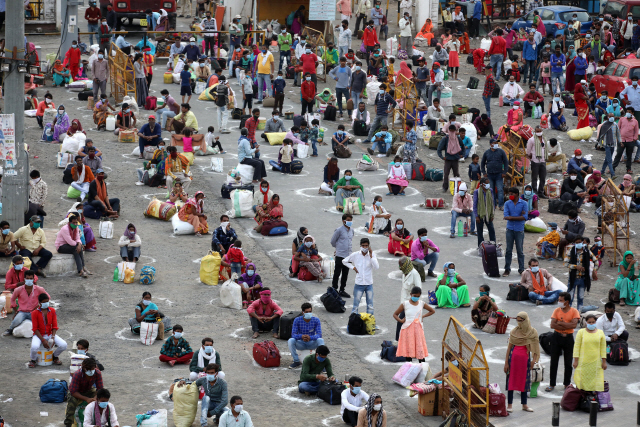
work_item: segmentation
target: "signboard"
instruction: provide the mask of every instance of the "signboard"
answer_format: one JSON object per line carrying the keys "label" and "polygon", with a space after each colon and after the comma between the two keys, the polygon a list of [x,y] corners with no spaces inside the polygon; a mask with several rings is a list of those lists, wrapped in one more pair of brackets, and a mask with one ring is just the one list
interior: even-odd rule
{"label": "signboard", "polygon": [[448,366],[449,370],[449,379],[453,386],[461,393],[463,392],[462,379],[462,374],[459,368],[450,361]]}
{"label": "signboard", "polygon": [[310,0],[309,5],[309,21],[334,21],[336,14],[336,0]]}
{"label": "signboard", "polygon": [[0,160],[5,160],[5,168],[16,168],[16,154],[15,131],[15,122],[13,114],[0,114]]}

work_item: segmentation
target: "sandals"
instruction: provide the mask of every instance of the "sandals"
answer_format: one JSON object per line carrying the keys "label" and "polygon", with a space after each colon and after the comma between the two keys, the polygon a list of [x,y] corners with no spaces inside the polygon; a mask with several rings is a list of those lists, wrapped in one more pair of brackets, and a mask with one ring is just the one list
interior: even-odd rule
{"label": "sandals", "polygon": [[528,407],[524,408],[523,406],[522,410],[526,412],[534,412],[534,410],[532,408]]}
{"label": "sandals", "polygon": [[549,392],[553,391],[555,387],[553,386],[548,386],[545,388],[545,392]]}
{"label": "sandals", "polygon": [[28,363],[28,367],[31,368],[35,368],[37,366],[37,362],[33,360],[30,360]]}
{"label": "sandals", "polygon": [[58,357],[53,357],[52,363],[55,365],[62,365],[62,363],[59,359]]}
{"label": "sandals", "polygon": [[253,339],[257,339],[259,336],[259,332],[254,332],[253,336],[252,337]]}

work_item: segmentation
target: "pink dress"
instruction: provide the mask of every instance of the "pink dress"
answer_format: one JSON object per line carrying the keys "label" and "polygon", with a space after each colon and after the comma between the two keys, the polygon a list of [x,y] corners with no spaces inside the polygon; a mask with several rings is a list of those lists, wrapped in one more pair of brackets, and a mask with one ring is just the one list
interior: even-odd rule
{"label": "pink dress", "polygon": [[407,187],[408,183],[405,171],[402,165],[399,167],[392,167],[390,172],[388,176],[387,183],[400,186],[401,187]]}
{"label": "pink dress", "polygon": [[184,137],[182,138],[183,144],[183,152],[187,153],[189,152],[193,152],[193,148],[192,144],[193,138],[191,137]]}
{"label": "pink dress", "polygon": [[423,359],[428,356],[428,351],[422,323],[422,312],[425,302],[420,300],[417,306],[413,306],[408,300],[404,302],[405,323],[403,323],[398,342],[398,347],[396,352],[396,356],[408,357],[412,358]]}
{"label": "pink dress", "polygon": [[527,382],[529,375],[528,369],[529,359],[529,354],[526,346],[514,346],[511,353],[509,363],[508,386],[508,390],[519,391],[524,392],[528,391],[528,386]]}

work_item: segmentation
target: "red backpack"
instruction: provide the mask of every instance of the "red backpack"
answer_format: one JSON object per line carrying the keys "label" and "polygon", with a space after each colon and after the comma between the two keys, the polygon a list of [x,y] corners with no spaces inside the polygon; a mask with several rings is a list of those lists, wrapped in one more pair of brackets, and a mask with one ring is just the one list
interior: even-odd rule
{"label": "red backpack", "polygon": [[253,356],[255,361],[261,366],[267,368],[280,366],[280,353],[273,341],[268,340],[260,343],[255,343],[253,347]]}
{"label": "red backpack", "polygon": [[157,104],[157,97],[153,96],[147,96],[145,103],[145,110],[153,110],[156,108]]}

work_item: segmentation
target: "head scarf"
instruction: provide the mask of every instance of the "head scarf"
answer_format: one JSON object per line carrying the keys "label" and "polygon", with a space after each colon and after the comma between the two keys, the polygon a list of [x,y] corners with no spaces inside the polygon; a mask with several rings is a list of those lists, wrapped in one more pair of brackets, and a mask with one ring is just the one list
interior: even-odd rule
{"label": "head scarf", "polygon": [[594,170],[589,180],[593,180],[595,184],[597,184],[602,180],[601,176],[601,172],[598,170]]}
{"label": "head scarf", "polygon": [[404,76],[407,80],[411,80],[413,76],[411,69],[407,65],[406,61],[401,61],[400,66],[400,70],[395,74],[399,77],[400,75]]}
{"label": "head scarf", "polygon": [[449,262],[446,262],[443,266],[443,270],[447,268],[448,268],[449,265],[453,263]]}
{"label": "head scarf", "polygon": [[[270,188],[268,183],[265,181],[263,181],[260,185],[260,191],[263,195],[263,204],[267,204],[269,201],[268,195],[269,189]],[[265,192],[262,191],[262,187],[263,183],[266,183],[267,185],[267,191]]]}
{"label": "head scarf", "polygon": [[[74,119],[73,121],[72,119],[71,126],[72,126],[75,124],[77,127],[76,132],[84,132],[83,128],[79,120],[80,119]],[[65,112],[66,114],[66,109]]]}
{"label": "head scarf", "polygon": [[[372,418],[373,420],[372,414],[374,409],[373,408],[375,404],[375,400],[380,396],[373,392],[370,396],[366,406],[366,415],[367,427],[372,427]],[[382,413],[383,410],[382,407],[378,414],[377,422],[375,427],[382,427],[382,422],[383,418]]]}
{"label": "head scarf", "polygon": [[53,68],[55,70],[61,72],[64,70],[64,66],[62,64],[61,60],[57,59],[54,63]]}
{"label": "head scarf", "polygon": [[329,160],[328,165],[327,174],[328,178],[337,175],[335,174],[339,174],[340,169],[339,168],[336,161]]}
{"label": "head scarf", "polygon": [[297,233],[298,247],[304,240],[304,238],[308,235],[303,234],[303,231],[307,229],[307,227],[300,227],[299,231]]}
{"label": "head scarf", "polygon": [[411,258],[409,257],[407,257],[404,263],[400,266],[400,270],[402,271],[404,275],[408,275],[414,268],[413,263],[412,265]]}
{"label": "head scarf", "polygon": [[[532,188],[531,190],[533,192],[528,196],[527,196],[524,191],[523,194],[522,193],[521,198],[527,202],[529,211],[530,213],[533,209],[533,205],[534,195]],[[526,192],[526,188],[525,186],[525,190]]]}
{"label": "head scarf", "polygon": [[622,184],[624,188],[630,187],[633,183],[633,177],[629,174],[625,174],[623,177],[623,182]]}
{"label": "head scarf", "polygon": [[204,193],[201,191],[197,191],[194,195],[194,197],[187,200],[187,204],[191,205],[195,208],[197,213],[202,213],[203,211],[203,201],[197,201],[197,196],[202,194],[204,197]]}
{"label": "head scarf", "polygon": [[[246,265],[246,269],[244,274],[242,274],[238,280],[239,283],[246,282],[249,287],[253,287],[256,283],[261,283],[261,281],[256,279],[260,278],[259,277],[256,273],[257,269],[254,263],[247,263]],[[250,268],[248,267],[253,267],[255,273],[251,276],[250,276],[245,272]]]}
{"label": "head scarf", "polygon": [[165,9],[160,9],[161,16],[158,18],[157,22],[158,26],[161,22],[162,18],[167,17],[168,19],[168,14]]}
{"label": "head scarf", "polygon": [[[57,122],[58,124],[63,119],[66,114],[66,109],[63,104],[60,104],[58,107],[56,114]],[[60,108],[64,109],[62,114],[59,113]]]}
{"label": "head scarf", "polygon": [[[136,233],[136,227],[131,223],[129,223],[123,234],[126,237],[130,240],[131,240],[135,239]],[[135,231],[131,232],[129,231],[129,227],[130,228],[133,227]]]}
{"label": "head scarf", "polygon": [[581,83],[576,83],[574,90],[574,99],[586,99],[586,94],[585,96],[584,88]]}
{"label": "head scarf", "polygon": [[528,314],[525,312],[519,312],[516,316],[525,319],[521,322],[518,322],[518,325],[511,331],[509,339],[509,344],[516,346],[527,346],[528,350],[534,355],[534,359],[539,359],[540,354],[539,339],[537,330],[531,326]]}
{"label": "head scarf", "polygon": [[265,304],[269,304],[271,301],[271,291],[269,290],[264,290],[259,293],[261,302]]}
{"label": "head scarf", "polygon": [[[629,268],[629,264],[627,263],[626,258],[628,255],[632,255],[633,257],[633,252],[631,251],[626,251],[623,256],[622,259],[621,265],[624,266],[625,270]],[[629,273],[628,277],[632,276],[630,275],[635,275],[635,267],[629,271]],[[617,270],[620,271],[620,270],[621,269]]]}

